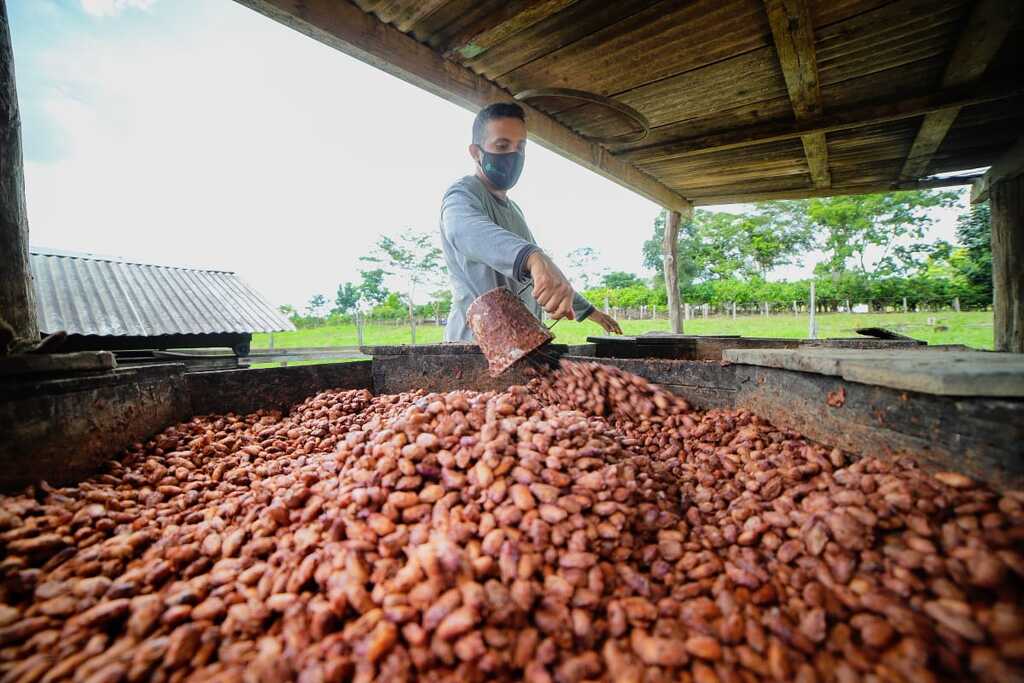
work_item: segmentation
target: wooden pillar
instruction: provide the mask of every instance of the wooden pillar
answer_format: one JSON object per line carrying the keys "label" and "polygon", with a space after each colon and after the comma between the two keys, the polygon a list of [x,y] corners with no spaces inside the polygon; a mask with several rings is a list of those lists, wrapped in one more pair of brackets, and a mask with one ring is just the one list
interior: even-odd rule
{"label": "wooden pillar", "polygon": [[[667,293],[669,314],[672,332],[678,334],[683,333],[683,318],[681,312],[677,265],[678,259],[678,235],[681,222],[683,218],[680,212],[669,210],[666,222],[663,244],[664,274]],[[689,215],[685,218],[689,220]]]}
{"label": "wooden pillar", "polygon": [[992,270],[994,297],[993,301],[995,350],[1024,353],[1024,174],[994,183],[990,189]]}
{"label": "wooden pillar", "polygon": [[[39,341],[34,294],[29,266],[29,234],[25,198],[19,109],[17,99],[13,55],[5,0],[0,0],[0,327],[8,326],[16,341],[33,344]],[[6,343],[0,343],[0,355],[7,352]],[[4,336],[0,328],[0,339]]]}

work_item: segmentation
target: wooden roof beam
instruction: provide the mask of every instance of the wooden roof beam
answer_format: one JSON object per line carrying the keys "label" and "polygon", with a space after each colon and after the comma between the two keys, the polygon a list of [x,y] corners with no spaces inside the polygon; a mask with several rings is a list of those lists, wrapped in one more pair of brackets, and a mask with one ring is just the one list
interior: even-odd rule
{"label": "wooden roof beam", "polygon": [[805,122],[771,121],[729,130],[633,148],[620,152],[617,156],[635,163],[647,163],[694,156],[767,143],[793,139],[812,133],[828,133],[908,119],[934,112],[1017,97],[1024,94],[1024,82],[995,82],[983,86],[971,85],[947,89],[937,93],[847,108]]}
{"label": "wooden roof beam", "polygon": [[[362,10],[347,0],[236,0],[237,2],[357,59],[472,111],[496,101],[511,101],[512,95],[492,82],[468,69],[445,59],[428,47]],[[625,187],[670,210],[687,211],[693,206],[686,198],[628,162],[617,158],[603,147],[586,139],[541,111],[523,104],[527,114],[530,138],[569,159]]]}
{"label": "wooden roof beam", "polygon": [[[822,105],[818,72],[814,44],[814,33],[807,0],[765,0],[765,6],[777,52],[797,122],[817,118],[822,112]],[[829,171],[827,143],[823,131],[800,135],[814,187],[827,188],[832,184]]]}
{"label": "wooden roof beam", "polygon": [[982,177],[979,173],[975,175],[947,178],[939,178],[905,182],[861,184],[842,186],[833,186],[829,188],[816,188],[759,192],[747,194],[713,195],[693,197],[694,206],[707,206],[751,202],[833,196],[858,195],[950,187],[968,185]]}
{"label": "wooden roof beam", "polygon": [[[941,87],[948,88],[976,81],[984,72],[1000,48],[1020,13],[1023,3],[1016,0],[977,0],[966,26],[962,32],[944,73]],[[959,113],[959,107],[926,114],[900,173],[900,179],[904,181],[924,176],[935,153],[941,145]]]}
{"label": "wooden roof beam", "polygon": [[1001,181],[1011,179],[1024,173],[1024,138],[1020,138],[1001,158],[994,163],[984,175],[975,182],[972,188],[971,203],[979,203],[987,200],[992,186]]}

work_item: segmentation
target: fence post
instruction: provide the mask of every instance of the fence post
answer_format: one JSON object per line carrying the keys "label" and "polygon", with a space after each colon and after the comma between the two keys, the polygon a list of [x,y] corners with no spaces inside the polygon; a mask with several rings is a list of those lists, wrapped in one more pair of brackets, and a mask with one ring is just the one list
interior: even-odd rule
{"label": "fence post", "polygon": [[792,303],[792,308],[794,316],[795,317],[799,316],[798,315],[798,309],[797,302],[794,300]]}
{"label": "fence post", "polygon": [[708,316],[708,312],[709,304],[705,303],[706,304],[702,304],[702,314],[704,319],[706,320]]}
{"label": "fence post", "polygon": [[610,314],[609,296],[608,298],[607,294],[604,298],[604,312],[606,315]]}
{"label": "fence post", "polygon": [[902,296],[903,312],[906,313],[908,312],[907,300],[907,298],[905,295],[903,298]]}
{"label": "fence post", "polygon": [[953,305],[954,308],[957,313],[960,313],[960,305],[959,298],[958,296],[954,298]]}
{"label": "fence post", "polygon": [[731,314],[732,320],[736,321],[736,302],[734,299],[731,303]]}
{"label": "fence post", "polygon": [[356,324],[357,342],[361,348],[364,344],[364,339],[363,320],[361,312],[357,308],[355,315]]}
{"label": "fence post", "polygon": [[815,284],[812,279],[810,286],[809,317],[809,339],[817,339],[817,329],[815,317],[816,302],[815,301]]}
{"label": "fence post", "polygon": [[271,332],[269,333],[269,337],[268,348],[271,350],[275,349],[274,348],[274,334],[275,333]]}

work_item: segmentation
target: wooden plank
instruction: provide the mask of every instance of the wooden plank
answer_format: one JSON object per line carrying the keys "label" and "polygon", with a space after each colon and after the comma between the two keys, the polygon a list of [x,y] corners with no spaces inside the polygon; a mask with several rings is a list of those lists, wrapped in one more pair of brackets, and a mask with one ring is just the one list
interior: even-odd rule
{"label": "wooden plank", "polygon": [[843,377],[850,381],[936,395],[957,396],[1024,397],[1024,356],[1006,353],[948,351],[909,347],[898,350],[822,349],[781,350],[777,349],[727,349],[722,356],[732,362]]}
{"label": "wooden plank", "polygon": [[5,1],[0,1],[0,260],[0,356],[8,352],[8,346],[34,346],[40,338],[36,314],[35,298],[29,261],[29,228],[25,198],[20,117],[15,78],[15,68]]}
{"label": "wooden plank", "polygon": [[827,188],[812,188],[725,195],[696,195],[693,199],[694,206],[706,206],[785,199],[797,199],[813,197],[853,195],[940,188],[968,185],[981,177],[980,174],[954,178],[940,179],[927,179],[914,182],[896,182],[860,185],[838,186]]}
{"label": "wooden plank", "polygon": [[[945,88],[975,81],[982,75],[999,50],[1021,11],[1022,2],[999,0],[978,0],[958,41],[945,71],[941,85]],[[914,179],[925,175],[934,154],[939,148],[960,112],[957,108],[926,114],[900,174],[902,180]]]}
{"label": "wooden plank", "polygon": [[[818,117],[822,112],[820,85],[814,45],[814,34],[809,7],[806,0],[765,0],[765,5],[779,61],[786,83],[796,120],[803,121]],[[811,180],[816,188],[827,188],[832,184],[828,166],[828,152],[825,134],[821,132],[801,136]]]}
{"label": "wooden plank", "polygon": [[505,3],[496,11],[491,11],[459,26],[457,31],[451,31],[447,26],[442,49],[445,57],[463,63],[478,56],[494,46],[573,4],[579,0],[519,0]]}
{"label": "wooden plank", "polygon": [[994,346],[996,350],[1012,352],[1024,361],[1024,339],[1024,176],[995,182],[991,191],[991,221],[992,273],[994,292],[993,302],[994,330]]}
{"label": "wooden plank", "polygon": [[62,354],[21,354],[5,357],[0,357],[0,377],[16,375],[55,373],[98,371],[108,370],[117,367],[114,356],[111,352],[102,351],[98,352],[82,352]]}
{"label": "wooden plank", "polygon": [[1024,94],[1024,84],[1002,81],[981,86],[954,87],[932,94],[849,108],[827,114],[812,120],[799,121],[783,120],[766,122],[724,131],[632,148],[616,155],[633,162],[648,162],[695,156],[771,142],[793,139],[814,133],[832,133],[914,118],[925,114],[1017,97]]}
{"label": "wooden plank", "polygon": [[[467,109],[475,111],[491,102],[511,100],[511,95],[483,77],[444,59],[430,48],[361,10],[353,4],[331,0],[236,0],[241,4],[345,53]],[[692,206],[685,198],[627,162],[616,158],[601,146],[587,140],[535,108],[524,106],[527,114],[530,137],[546,147],[664,207],[679,211],[688,209]]]}
{"label": "wooden plank", "polygon": [[1024,137],[1017,140],[1013,147],[997,160],[981,178],[976,181],[972,187],[971,204],[987,201],[992,186],[998,182],[1015,178],[1024,172]]}

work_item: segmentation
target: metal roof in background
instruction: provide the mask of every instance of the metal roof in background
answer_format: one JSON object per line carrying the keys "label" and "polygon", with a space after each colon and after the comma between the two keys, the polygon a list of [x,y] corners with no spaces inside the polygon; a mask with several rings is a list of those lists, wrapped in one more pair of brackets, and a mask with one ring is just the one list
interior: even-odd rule
{"label": "metal roof in background", "polygon": [[108,336],[141,336],[269,332],[295,329],[292,323],[234,272],[141,263],[115,257],[31,247],[30,258],[40,330],[47,334],[63,330],[70,334]]}

